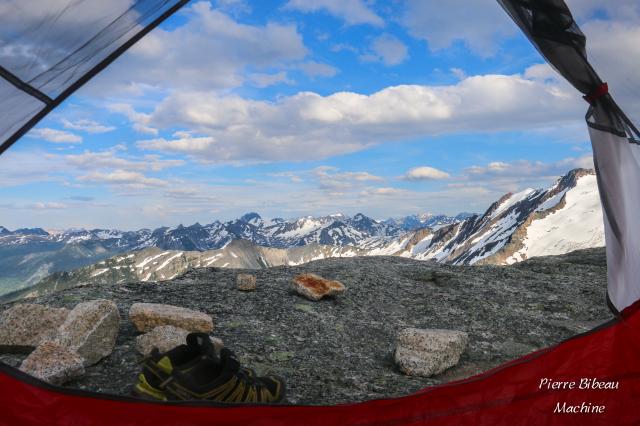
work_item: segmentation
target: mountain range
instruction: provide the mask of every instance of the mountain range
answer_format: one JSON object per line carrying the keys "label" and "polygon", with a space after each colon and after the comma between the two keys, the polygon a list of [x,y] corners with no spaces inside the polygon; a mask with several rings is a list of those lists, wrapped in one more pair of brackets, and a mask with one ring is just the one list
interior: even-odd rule
{"label": "mountain range", "polygon": [[163,250],[204,251],[221,249],[233,241],[244,240],[264,247],[281,248],[300,247],[315,243],[340,247],[350,245],[357,246],[364,240],[377,237],[383,238],[396,237],[418,228],[430,227],[435,229],[464,219],[472,215],[467,213],[452,217],[427,213],[382,221],[374,220],[360,213],[352,217],[341,214],[318,217],[264,220],[258,213],[248,213],[237,219],[225,222],[218,221],[205,225],[197,223],[190,226],[163,227],[152,230],[123,231],[108,229],[73,229],[61,231],[45,230],[41,228],[23,228],[12,231],[0,226],[0,294],[14,289],[31,286],[52,273],[71,270],[93,264],[122,253],[132,252],[154,247]]}
{"label": "mountain range", "polygon": [[379,221],[360,214],[350,217],[341,214],[319,217],[265,220],[255,213],[249,213],[235,220],[208,224],[125,232],[110,230],[75,230],[55,233],[37,229],[10,232],[0,227],[0,271],[13,270],[15,282],[23,275],[20,285],[5,285],[5,291],[26,288],[16,293],[38,295],[49,290],[95,282],[161,281],[172,278],[188,269],[202,267],[259,268],[283,265],[293,265],[331,257],[390,255],[460,265],[489,264],[510,264],[535,256],[567,253],[577,249],[604,246],[602,216],[595,174],[592,170],[577,169],[558,179],[551,187],[506,194],[490,206],[484,214],[463,214],[453,217],[426,214]]}

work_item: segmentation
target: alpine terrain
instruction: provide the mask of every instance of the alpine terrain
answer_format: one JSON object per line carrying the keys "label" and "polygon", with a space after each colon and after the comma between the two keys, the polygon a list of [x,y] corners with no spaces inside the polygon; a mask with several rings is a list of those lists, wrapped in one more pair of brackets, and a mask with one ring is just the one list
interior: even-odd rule
{"label": "alpine terrain", "polygon": [[350,217],[339,214],[317,218],[307,217],[289,220],[280,219],[264,220],[255,212],[225,223],[217,222],[206,225],[125,232],[101,230],[81,230],[53,233],[39,229],[14,231],[0,230],[0,269],[7,270],[23,268],[30,274],[13,293],[7,294],[1,299],[8,300],[45,294],[59,289],[92,283],[169,280],[193,268],[212,267],[257,269],[285,265],[291,266],[325,258],[390,255],[457,265],[494,264],[512,264],[535,256],[561,254],[580,249],[604,246],[603,222],[595,174],[593,170],[577,169],[558,179],[551,187],[506,194],[495,202],[481,215],[462,214],[455,217],[424,215],[392,220],[378,221],[361,214]]}
{"label": "alpine terrain", "polygon": [[[603,248],[574,251],[566,255],[537,257],[511,265],[456,266],[396,257],[364,257],[323,259],[296,266],[281,266],[253,271],[208,267],[191,270],[169,281],[91,284],[37,297],[26,302],[71,309],[82,302],[106,298],[117,305],[121,319],[114,351],[97,364],[85,368],[87,373],[64,386],[127,396],[139,372],[141,355],[136,350],[139,334],[129,315],[132,304],[140,302],[165,304],[192,309],[211,316],[214,323],[213,335],[238,355],[242,363],[262,374],[272,372],[283,377],[288,387],[288,402],[302,404],[332,404],[406,395],[428,386],[468,377],[591,329],[612,317],[606,306],[606,260]],[[393,362],[397,334],[407,327],[456,330],[468,333],[469,342],[457,365],[430,378],[404,375]],[[344,294],[314,303],[291,290],[291,280],[301,273],[312,273],[341,282],[346,288]],[[255,275],[257,287],[254,291],[239,291],[236,285],[237,273],[248,273]],[[0,361],[18,367],[27,355],[0,353]],[[12,305],[0,305],[1,314]]]}

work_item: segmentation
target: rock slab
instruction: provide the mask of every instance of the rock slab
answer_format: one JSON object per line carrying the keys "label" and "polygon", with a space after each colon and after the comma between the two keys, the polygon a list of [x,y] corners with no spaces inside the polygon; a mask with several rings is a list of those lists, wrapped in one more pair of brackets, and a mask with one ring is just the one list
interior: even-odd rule
{"label": "rock slab", "polygon": [[402,372],[408,375],[427,377],[439,374],[457,364],[468,343],[468,334],[464,332],[451,330],[406,328],[398,334],[394,356],[394,360]]}
{"label": "rock slab", "polygon": [[159,326],[169,325],[186,330],[189,332],[201,332],[208,333],[213,330],[213,321],[211,316],[201,312],[181,307],[163,304],[143,303],[136,303],[131,306],[129,313],[129,318],[139,332],[148,332]]}
{"label": "rock slab", "polygon": [[162,353],[186,343],[186,338],[189,333],[187,330],[169,325],[165,326],[160,326],[147,333],[140,335],[136,338],[136,348],[138,352],[145,356],[150,354],[153,349],[156,348]]}
{"label": "rock slab", "polygon": [[69,314],[64,322],[59,328],[56,342],[72,351],[77,352],[84,360],[84,366],[93,365],[103,358],[109,355],[114,349],[120,322],[120,318],[117,306],[112,300],[98,299],[78,304]]}
{"label": "rock slab", "polygon": [[77,353],[53,341],[46,341],[36,348],[21,364],[20,370],[24,372],[49,383],[59,385],[83,375],[85,371],[82,357]]}
{"label": "rock slab", "polygon": [[312,274],[301,274],[294,278],[291,286],[294,291],[308,299],[313,301],[317,301],[325,297],[337,295],[342,293],[345,291],[345,287],[341,282],[326,279],[318,275]]}
{"label": "rock slab", "polygon": [[12,347],[18,348],[23,347],[33,349],[45,341],[54,339],[57,334],[59,326],[64,322],[70,312],[66,309],[62,308],[53,308],[45,305],[35,304],[17,304],[3,312],[0,316],[0,346],[6,347],[5,349]]}
{"label": "rock slab", "polygon": [[[186,343],[186,339],[189,331],[172,326],[160,326],[147,333],[141,335],[136,338],[136,348],[138,352],[145,356],[149,355],[155,347],[162,353],[170,350],[178,346]],[[215,351],[218,356],[221,350],[224,346],[223,342],[220,338],[210,337],[212,343]]]}
{"label": "rock slab", "polygon": [[249,274],[238,274],[236,278],[236,282],[238,290],[245,291],[252,291],[256,289],[256,276]]}

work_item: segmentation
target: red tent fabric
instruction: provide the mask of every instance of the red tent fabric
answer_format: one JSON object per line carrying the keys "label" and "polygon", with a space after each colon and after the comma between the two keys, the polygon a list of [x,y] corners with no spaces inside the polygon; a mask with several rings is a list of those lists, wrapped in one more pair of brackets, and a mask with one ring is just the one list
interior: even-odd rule
{"label": "red tent fabric", "polygon": [[[332,406],[262,406],[258,405],[224,406],[201,403],[155,403],[51,386],[5,365],[0,366],[0,424],[5,425],[218,425],[317,425],[322,426],[338,424],[361,425],[446,425],[469,424],[478,425],[519,424],[552,425],[640,425],[640,300],[623,311],[618,318],[589,332],[572,338],[552,347],[538,351],[472,378],[429,388],[406,397]],[[602,412],[592,412],[600,407]]]}

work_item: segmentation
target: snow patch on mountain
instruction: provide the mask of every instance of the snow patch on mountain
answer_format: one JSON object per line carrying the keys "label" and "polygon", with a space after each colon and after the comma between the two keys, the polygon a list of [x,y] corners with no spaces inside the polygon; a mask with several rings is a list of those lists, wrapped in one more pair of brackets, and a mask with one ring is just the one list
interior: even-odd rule
{"label": "snow patch on mountain", "polygon": [[580,178],[574,188],[566,189],[542,205],[537,211],[543,211],[553,208],[564,198],[564,207],[540,219],[534,219],[527,228],[522,248],[506,259],[506,263],[510,264],[528,258],[537,256],[562,254],[579,249],[605,246],[603,219],[602,211],[598,194],[596,175],[588,175]]}

